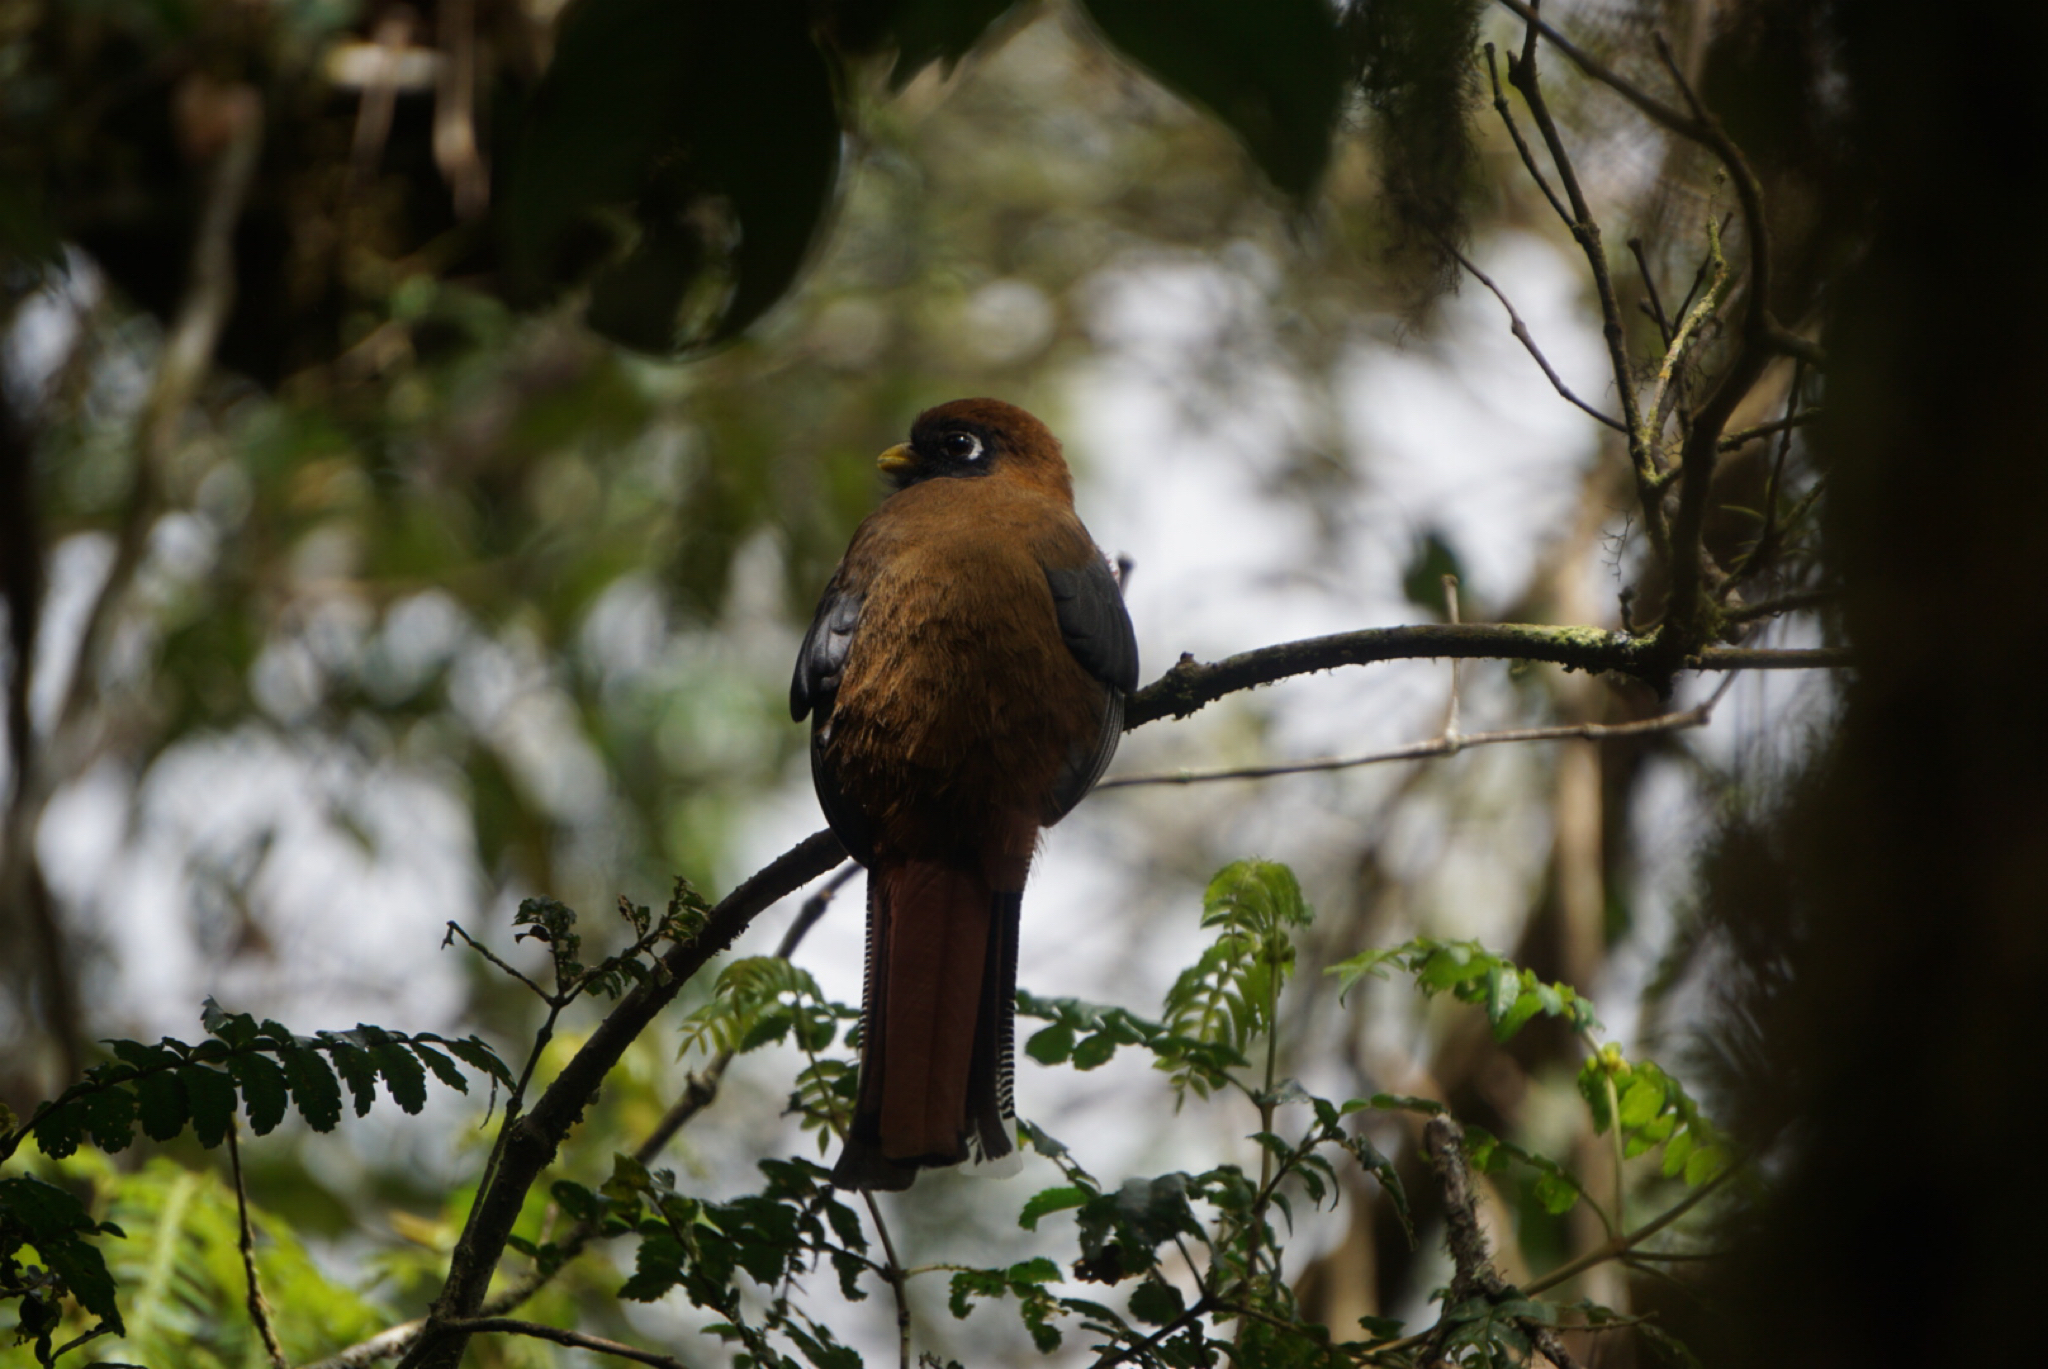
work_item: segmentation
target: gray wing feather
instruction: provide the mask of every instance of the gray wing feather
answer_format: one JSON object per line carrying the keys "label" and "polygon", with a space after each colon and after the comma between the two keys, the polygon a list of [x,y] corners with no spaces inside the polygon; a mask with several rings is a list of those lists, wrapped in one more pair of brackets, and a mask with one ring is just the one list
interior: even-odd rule
{"label": "gray wing feather", "polygon": [[1077,746],[1063,770],[1046,821],[1055,822],[1083,798],[1109,764],[1121,737],[1125,695],[1137,686],[1138,656],[1134,632],[1117,580],[1100,556],[1093,556],[1082,567],[1046,570],[1062,637],[1079,664],[1106,686],[1101,724],[1092,745]]}
{"label": "gray wing feather", "polygon": [[790,693],[792,719],[800,721],[815,709],[821,723],[829,717],[861,613],[862,596],[843,589],[835,578],[824,593],[798,653]]}
{"label": "gray wing feather", "polygon": [[1070,651],[1090,674],[1126,694],[1136,689],[1139,664],[1134,631],[1115,577],[1101,557],[1092,555],[1084,565],[1075,568],[1047,569],[1046,576],[1054,601],[1059,627]]}

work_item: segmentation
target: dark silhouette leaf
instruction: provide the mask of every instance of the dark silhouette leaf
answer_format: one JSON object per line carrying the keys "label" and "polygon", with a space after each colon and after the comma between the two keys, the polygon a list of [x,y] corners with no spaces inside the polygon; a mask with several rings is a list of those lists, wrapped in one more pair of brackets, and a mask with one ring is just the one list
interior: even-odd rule
{"label": "dark silhouette leaf", "polygon": [[1314,189],[1328,161],[1342,96],[1344,75],[1335,12],[1324,0],[1174,0],[1084,0],[1083,7],[1110,44],[1177,94],[1210,111],[1238,136],[1268,179],[1288,196],[1304,201]]}
{"label": "dark silhouette leaf", "polygon": [[806,7],[794,0],[734,4],[708,0],[585,0],[565,21],[553,64],[531,103],[500,218],[516,288],[542,299],[577,281],[590,281],[590,326],[621,344],[665,356],[729,339],[762,315],[794,282],[825,213],[838,172],[841,136],[830,67],[811,37]]}

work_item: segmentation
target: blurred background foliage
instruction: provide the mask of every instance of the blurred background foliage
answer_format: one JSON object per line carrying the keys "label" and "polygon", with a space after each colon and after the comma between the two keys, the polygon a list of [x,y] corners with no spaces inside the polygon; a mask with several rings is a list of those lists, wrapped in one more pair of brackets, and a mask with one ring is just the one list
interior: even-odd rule
{"label": "blurred background foliage", "polygon": [[[0,1097],[20,1112],[74,1076],[101,1037],[187,1029],[205,992],[308,1030],[376,1012],[397,1028],[530,1032],[531,1003],[432,944],[450,917],[492,940],[521,896],[546,893],[595,915],[623,892],[649,902],[677,871],[721,891],[815,822],[784,694],[796,633],[853,526],[877,498],[871,462],[922,405],[977,392],[1013,398],[1069,434],[1089,521],[1114,553],[1119,532],[1090,510],[1170,503],[1207,469],[1165,459],[1185,433],[1225,432],[1244,475],[1243,537],[1286,542],[1255,585],[1322,597],[1300,617],[1178,586],[1182,617],[1139,622],[1152,674],[1181,650],[1271,641],[1296,623],[1442,615],[1441,574],[1467,572],[1466,619],[1618,623],[1614,589],[1644,570],[1628,528],[1626,462],[1582,423],[1532,476],[1502,450],[1460,466],[1457,429],[1420,446],[1508,509],[1454,532],[1372,498],[1400,484],[1403,446],[1355,417],[1361,375],[1377,364],[1475,368],[1453,417],[1528,359],[1473,342],[1505,331],[1488,298],[1447,298],[1446,242],[1524,262],[1565,352],[1593,355],[1595,319],[1561,233],[1493,121],[1471,42],[1519,32],[1465,0],[1132,3],[840,0],[813,4],[552,0],[0,0],[0,285],[6,290],[4,542],[14,689],[0,908]],[[1476,936],[1592,993],[1619,1034],[1654,1046],[1698,1007],[1718,954],[1690,873],[1718,814],[1755,812],[1835,706],[1818,682],[1736,695],[1719,736],[1489,755],[1395,773],[1100,800],[1088,876],[1062,893],[1120,910],[1105,961],[1061,993],[1156,992],[1194,944],[1190,906],[1215,866],[1260,845],[1296,861],[1322,910],[1299,975],[1418,930]],[[435,1102],[424,1129],[374,1116],[340,1140],[286,1132],[248,1151],[275,1302],[319,1311],[293,1358],[331,1350],[432,1294],[481,1144],[470,1116]],[[1782,315],[1802,324],[1853,247],[1864,203],[1838,185],[1841,118],[1813,5],[1559,5],[1578,38],[1649,82],[1657,29],[1757,161],[1778,218]],[[1464,1115],[1599,1171],[1606,1149],[1567,1119],[1575,1045],[1535,1027],[1502,1052],[1472,1020],[1368,994],[1297,997],[1287,1030],[1301,1070],[1450,1099]],[[148,1363],[248,1363],[219,1180],[202,1155],[67,1161],[70,1180],[113,1195],[150,1308],[127,1350]],[[1575,82],[1551,89],[1611,241],[1639,234],[1672,296],[1692,277],[1704,219],[1729,207],[1708,166]],[[1407,741],[1440,722],[1443,675],[1416,668],[1383,687],[1289,685],[1132,740],[1134,767]],[[1444,1269],[1364,1193],[1304,1239],[1303,1304],[1332,1323],[1419,1307]],[[1506,720],[1625,721],[1657,710],[1643,691],[1546,670],[1469,672],[1467,714]],[[777,1116],[787,1076],[728,1079],[717,1126],[685,1135],[683,1165],[713,1188],[789,1137]],[[640,1043],[584,1128],[592,1157],[644,1136],[681,1086],[671,1042]],[[1501,1197],[1509,1273],[1587,1249],[1602,1233],[1546,1211],[1531,1180]],[[911,1231],[1014,1242],[966,1191],[923,1184]],[[529,1311],[626,1334],[611,1282],[584,1268]],[[1201,285],[1171,347],[1131,344],[1127,298]],[[1120,446],[1102,388],[1137,371],[1175,418]],[[1131,1129],[1120,1081],[1075,1087],[1050,1129]],[[1604,1270],[1583,1287],[1611,1307],[1662,1306],[1661,1282]],[[547,1348],[512,1340],[477,1348],[478,1363],[554,1363]],[[1174,1156],[1193,1121],[1116,1142]],[[1789,443],[1788,503],[1815,480],[1805,439]],[[235,202],[224,255],[206,256],[207,211]],[[980,1363],[1027,1353],[976,1321]],[[1765,462],[1756,447],[1729,460],[1761,503]],[[207,334],[213,364],[180,372],[179,340]],[[1819,574],[1795,538],[1782,584]],[[1413,1137],[1389,1135],[1386,1148],[1419,1177]]]}

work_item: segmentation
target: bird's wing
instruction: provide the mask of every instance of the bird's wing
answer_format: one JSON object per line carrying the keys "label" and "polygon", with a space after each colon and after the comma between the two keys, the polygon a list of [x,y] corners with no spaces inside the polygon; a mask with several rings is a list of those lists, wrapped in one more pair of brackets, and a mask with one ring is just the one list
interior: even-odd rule
{"label": "bird's wing", "polygon": [[855,859],[865,865],[872,862],[872,835],[868,818],[844,796],[825,754],[836,698],[861,614],[863,595],[844,584],[844,574],[836,574],[826,589],[798,653],[790,691],[791,716],[800,722],[807,714],[812,716],[811,762],[814,786],[830,827]]}
{"label": "bird's wing", "polygon": [[799,721],[815,710],[820,724],[829,719],[861,613],[862,596],[846,587],[837,573],[824,592],[798,653],[790,691],[790,706],[793,719]]}
{"label": "bird's wing", "polygon": [[1138,658],[1134,632],[1118,582],[1098,552],[1090,544],[1088,557],[1077,567],[1045,569],[1060,630],[1069,651],[1088,673],[1108,686],[1099,726],[1091,744],[1079,745],[1067,760],[1053,795],[1047,821],[1056,821],[1081,800],[1107,767],[1121,737],[1125,695],[1135,688],[1138,676]]}
{"label": "bird's wing", "polygon": [[1066,568],[1046,568],[1045,575],[1054,600],[1059,628],[1071,653],[1091,675],[1125,694],[1135,689],[1138,676],[1138,657],[1134,631],[1117,581],[1104,560],[1091,548],[1083,564]]}

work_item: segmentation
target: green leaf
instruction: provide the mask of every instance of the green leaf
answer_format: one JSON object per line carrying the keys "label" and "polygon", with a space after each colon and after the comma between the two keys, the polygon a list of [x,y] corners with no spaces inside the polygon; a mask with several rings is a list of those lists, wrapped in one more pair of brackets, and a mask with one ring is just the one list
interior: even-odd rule
{"label": "green leaf", "polygon": [[1697,1148],[1684,1162],[1683,1179],[1688,1186],[1697,1186],[1716,1176],[1725,1168],[1727,1161],[1726,1153],[1718,1145],[1705,1145]]}
{"label": "green leaf", "polygon": [[[371,1048],[369,1054],[393,1099],[408,1115],[420,1113],[425,1101],[425,1072],[420,1062],[399,1043],[387,1037]],[[359,1025],[357,1031],[362,1034],[381,1033],[378,1028]]]}
{"label": "green leaf", "polygon": [[97,1146],[110,1154],[122,1151],[132,1142],[136,1115],[136,1096],[126,1085],[113,1085],[86,1093],[79,1099],[85,1115],[86,1129]]}
{"label": "green leaf", "polygon": [[1569,1211],[1578,1201],[1581,1195],[1577,1187],[1560,1175],[1547,1173],[1537,1179],[1533,1191],[1536,1200],[1550,1215],[1560,1215]]}
{"label": "green leaf", "polygon": [[1495,1025],[1494,1032],[1496,1040],[1503,1042],[1511,1038],[1534,1016],[1543,1008],[1543,997],[1533,988],[1519,993],[1512,1004]]}
{"label": "green leaf", "polygon": [[1640,1127],[1657,1116],[1664,1106],[1666,1094],[1664,1082],[1660,1077],[1653,1077],[1647,1072],[1639,1071],[1622,1095],[1620,1102],[1620,1116],[1622,1125],[1627,1128]]}
{"label": "green leaf", "polygon": [[1599,1055],[1587,1057],[1576,1077],[1576,1084],[1591,1113],[1596,1134],[1604,1134],[1614,1120],[1609,1101],[1607,1072]]}
{"label": "green leaf", "polygon": [[1308,199],[1327,163],[1343,92],[1344,74],[1335,10],[1323,0],[1177,0],[1083,0],[1083,8],[1110,44],[1174,92],[1211,112],[1238,136],[1266,176],[1281,191],[1298,200]]}
{"label": "green leaf", "polygon": [[1026,1042],[1025,1051],[1028,1056],[1042,1065],[1055,1066],[1065,1063],[1071,1056],[1075,1048],[1076,1034],[1072,1027],[1063,1022],[1057,1022],[1034,1033]]}
{"label": "green leaf", "polygon": [[1139,1284],[1130,1297],[1129,1307],[1132,1316],[1148,1325],[1163,1326],[1178,1318],[1185,1310],[1185,1300],[1179,1289],[1157,1278],[1148,1278]]}
{"label": "green leaf", "polygon": [[1443,990],[1484,976],[1495,961],[1466,944],[1452,943],[1440,947],[1428,957],[1417,977],[1418,982],[1426,991]]}
{"label": "green leaf", "polygon": [[486,1043],[473,1035],[457,1041],[429,1034],[420,1038],[434,1041],[444,1046],[458,1059],[509,1087],[514,1081],[510,1068]]}
{"label": "green leaf", "polygon": [[468,1080],[448,1057],[426,1045],[416,1038],[406,1043],[414,1054],[421,1060],[442,1084],[461,1093],[468,1093]]}
{"label": "green leaf", "polygon": [[169,1141],[183,1130],[189,1115],[185,1087],[176,1070],[165,1070],[142,1075],[134,1082],[139,1118],[145,1134],[154,1141]]}
{"label": "green leaf", "polygon": [[1674,1136],[1667,1145],[1661,1167],[1663,1174],[1667,1177],[1676,1177],[1684,1170],[1695,1149],[1697,1139],[1693,1131],[1689,1129]]}
{"label": "green leaf", "polygon": [[341,1090],[334,1073],[320,1052],[296,1043],[280,1051],[279,1056],[296,1108],[315,1132],[328,1133],[338,1124],[341,1114]]}
{"label": "green leaf", "polygon": [[1018,1225],[1027,1230],[1035,1230],[1039,1220],[1047,1215],[1081,1206],[1091,1195],[1088,1191],[1077,1186],[1067,1185],[1042,1190],[1028,1199],[1019,1213]]}
{"label": "green leaf", "polygon": [[229,1062],[229,1072],[239,1088],[252,1132],[259,1136],[266,1135],[279,1124],[287,1110],[288,1092],[285,1074],[268,1056],[253,1053],[234,1057]]}
{"label": "green leaf", "polygon": [[349,1090],[357,1117],[366,1116],[374,1101],[377,1070],[368,1050],[341,1034],[322,1032],[319,1036],[340,1076]]}
{"label": "green leaf", "polygon": [[1117,1043],[1114,1037],[1106,1032],[1099,1032],[1084,1039],[1074,1048],[1071,1062],[1079,1070],[1091,1070],[1109,1061],[1116,1051]]}
{"label": "green leaf", "polygon": [[238,1099],[235,1080],[222,1071],[194,1064],[179,1071],[190,1108],[191,1121],[195,1137],[204,1148],[212,1149],[222,1145],[232,1123]]}

